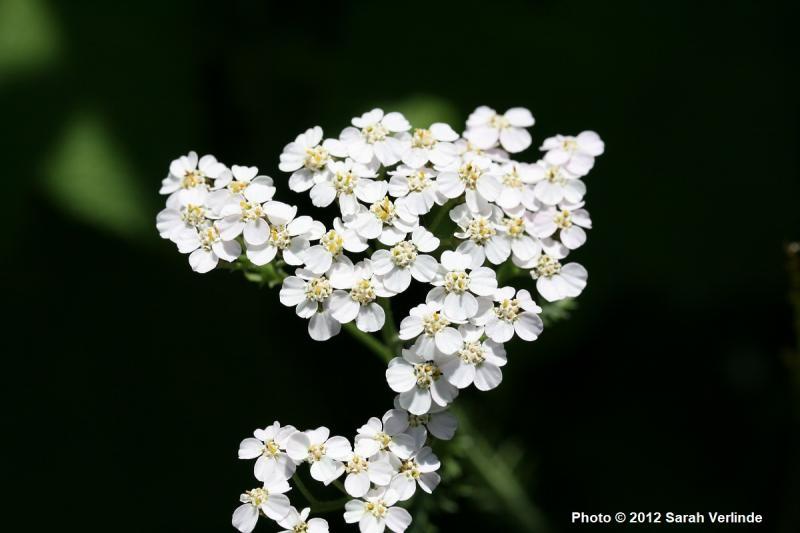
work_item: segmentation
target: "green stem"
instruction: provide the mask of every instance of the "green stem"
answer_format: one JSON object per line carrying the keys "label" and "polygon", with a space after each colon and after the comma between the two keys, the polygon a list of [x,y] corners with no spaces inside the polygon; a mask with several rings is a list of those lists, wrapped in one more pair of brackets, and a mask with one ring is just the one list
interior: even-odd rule
{"label": "green stem", "polygon": [[298,490],[308,502],[309,506],[314,507],[320,503],[311,493],[305,484],[296,472],[292,477],[294,483]]}
{"label": "green stem", "polygon": [[321,514],[336,511],[342,511],[346,503],[352,499],[354,499],[350,497],[346,497],[335,500],[320,502],[314,505],[310,506],[313,514]]}
{"label": "green stem", "polygon": [[435,235],[437,234],[437,231],[444,221],[446,220],[450,210],[455,203],[455,200],[451,199],[441,206],[427,229]]}
{"label": "green stem", "polygon": [[396,349],[400,339],[395,324],[391,303],[389,298],[380,298],[379,303],[384,311],[385,315],[385,321],[381,331],[383,339],[392,354],[397,353]]}
{"label": "green stem", "polygon": [[343,484],[337,479],[332,482],[332,485],[342,492],[345,496],[349,496],[349,495]]}
{"label": "green stem", "polygon": [[458,417],[460,426],[459,431],[460,437],[469,439],[471,445],[466,456],[477,472],[497,495],[515,521],[526,531],[532,531],[543,532],[548,530],[544,516],[540,509],[530,501],[523,487],[515,475],[514,470],[501,455],[494,453],[492,446],[480,433],[475,431],[470,420],[465,411],[456,405],[451,405],[450,410]]}
{"label": "green stem", "polygon": [[382,342],[370,334],[359,330],[353,322],[342,325],[345,331],[372,351],[376,355],[388,363],[394,356],[392,350],[382,344]]}

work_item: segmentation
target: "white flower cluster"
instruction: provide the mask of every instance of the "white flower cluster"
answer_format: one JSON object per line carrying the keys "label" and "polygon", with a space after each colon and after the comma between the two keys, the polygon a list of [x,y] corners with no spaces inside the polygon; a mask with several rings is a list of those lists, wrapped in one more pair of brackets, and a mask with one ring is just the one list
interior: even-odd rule
{"label": "white flower cluster", "polygon": [[[307,192],[316,207],[339,206],[330,227],[307,216],[297,216],[297,207],[274,200],[274,181],[254,167],[224,165],[208,154],[199,159],[194,152],[173,161],[160,193],[168,195],[167,206],[156,218],[161,236],[174,242],[196,272],[209,272],[222,261],[244,260],[258,268],[276,260],[278,265],[297,267],[292,275],[283,275],[280,301],[308,321],[310,338],[322,342],[339,333],[343,324],[353,323],[361,332],[375,332],[385,327],[387,299],[408,290],[413,279],[430,287],[424,302],[413,308],[400,324],[398,337],[408,345],[386,370],[387,385],[396,392],[395,409],[361,427],[352,444],[344,437],[330,437],[326,427],[303,431],[276,423],[241,443],[239,458],[255,459],[255,477],[264,485],[243,494],[232,524],[245,533],[252,530],[261,512],[289,531],[327,532],[327,522],[291,507],[285,493],[298,464],[309,463],[311,477],[327,485],[345,474],[344,488],[354,499],[345,505],[345,521],[359,523],[362,533],[403,532],[412,520],[408,512],[394,505],[411,497],[418,486],[430,494],[439,482],[439,461],[426,442],[453,437],[457,421],[446,409],[464,387],[487,391],[500,385],[506,358],[504,344],[515,336],[533,342],[542,331],[541,309],[528,291],[498,285],[496,266],[504,265],[529,272],[540,296],[550,302],[578,296],[586,285],[587,272],[580,264],[565,261],[569,253],[583,244],[592,222],[582,200],[586,191],[583,179],[605,147],[595,132],[546,138],[542,145],[543,157],[535,163],[516,162],[510,156],[529,148],[534,118],[526,108],[513,108],[502,114],[481,106],[469,116],[463,136],[442,122],[414,130],[402,114],[375,109],[353,119],[337,138],[324,139],[321,127],[308,129],[282,150],[279,169],[290,174],[287,185],[295,192]],[[441,235],[447,216],[453,224],[454,232]]]}

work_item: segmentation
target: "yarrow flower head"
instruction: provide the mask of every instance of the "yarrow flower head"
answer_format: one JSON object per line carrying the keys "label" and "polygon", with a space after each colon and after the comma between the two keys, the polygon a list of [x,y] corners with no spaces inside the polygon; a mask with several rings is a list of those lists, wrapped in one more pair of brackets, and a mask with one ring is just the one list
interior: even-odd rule
{"label": "yarrow flower head", "polygon": [[[243,272],[248,279],[268,288],[279,286],[279,301],[307,321],[308,335],[315,341],[327,341],[344,330],[389,361],[384,375],[389,388],[395,392],[393,408],[361,425],[352,439],[332,435],[327,427],[305,430],[274,422],[240,441],[238,457],[253,461],[254,487],[242,493],[231,524],[243,533],[252,531],[261,516],[274,521],[287,533],[328,533],[328,522],[310,515],[341,503],[319,501],[302,481],[303,475],[343,490],[352,498],[343,507],[345,523],[358,524],[361,533],[403,532],[410,526],[412,515],[397,504],[421,493],[433,493],[441,481],[439,470],[449,457],[437,449],[437,441],[453,439],[459,422],[449,408],[463,388],[489,391],[501,385],[508,358],[505,344],[516,338],[533,342],[543,333],[542,304],[579,296],[586,286],[588,271],[570,256],[585,243],[592,222],[585,206],[585,178],[606,147],[594,131],[548,137],[540,144],[541,159],[531,164],[513,159],[532,144],[533,117],[528,108],[514,107],[503,113],[482,105],[469,115],[462,136],[449,124],[412,125],[401,113],[373,109],[352,119],[337,138],[325,138],[320,126],[309,127],[285,145],[277,168],[286,175],[276,180],[250,165],[226,165],[213,156],[190,152],[172,161],[159,193],[166,196],[165,208],[155,217],[158,234],[188,256],[192,270],[203,274],[219,267]],[[280,198],[282,183],[295,193],[307,193],[314,207],[336,211],[325,223]],[[402,293],[409,304],[398,326],[393,320],[392,299]],[[295,481],[309,507],[291,506],[289,480]],[[414,301],[414,283],[428,290],[424,302]],[[305,376],[303,386],[315,386],[312,378]],[[348,364],[361,365],[355,352]]]}

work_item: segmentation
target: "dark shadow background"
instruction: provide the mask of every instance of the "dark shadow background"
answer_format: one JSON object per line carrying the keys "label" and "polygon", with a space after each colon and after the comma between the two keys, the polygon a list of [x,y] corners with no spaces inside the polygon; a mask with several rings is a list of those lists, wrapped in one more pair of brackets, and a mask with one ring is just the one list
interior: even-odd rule
{"label": "dark shadow background", "polygon": [[[228,524],[240,490],[251,483],[249,466],[235,460],[238,440],[276,418],[305,428],[325,423],[345,435],[392,401],[379,363],[343,335],[320,347],[306,337],[305,325],[268,293],[225,271],[199,277],[155,230],[154,219],[164,200],[156,192],[170,160],[192,148],[230,163],[256,164],[279,180],[277,155],[297,133],[317,123],[333,136],[354,116],[376,105],[404,110],[413,120],[444,119],[460,125],[476,105],[529,107],[535,115],[534,144],[554,133],[601,132],[608,149],[587,181],[594,231],[576,257],[590,269],[590,283],[573,318],[552,328],[534,345],[514,345],[502,388],[488,395],[464,394],[482,431],[499,447],[510,442],[525,451],[517,471],[556,531],[570,530],[570,511],[755,511],[766,515],[765,531],[798,532],[798,376],[783,243],[799,237],[796,4],[791,2],[291,2],[75,2],[0,0],[0,104],[6,225],[2,248],[4,387],[8,394],[6,471],[24,483],[12,485],[27,532],[77,526],[84,531],[233,531]],[[513,530],[502,518],[465,499],[456,514],[433,515],[442,532],[469,525],[476,529]],[[284,186],[280,199],[303,203]]]}

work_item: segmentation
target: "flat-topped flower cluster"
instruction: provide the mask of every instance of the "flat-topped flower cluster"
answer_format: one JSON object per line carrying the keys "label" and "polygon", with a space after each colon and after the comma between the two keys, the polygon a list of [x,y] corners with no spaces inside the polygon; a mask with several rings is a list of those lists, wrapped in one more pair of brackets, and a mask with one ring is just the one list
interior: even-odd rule
{"label": "flat-topped flower cluster", "polygon": [[424,301],[412,309],[399,325],[399,337],[406,345],[385,371],[389,387],[397,393],[394,409],[360,427],[353,443],[323,427],[303,432],[277,422],[241,442],[239,457],[256,460],[254,474],[262,485],[243,494],[232,523],[242,532],[249,533],[262,513],[288,531],[319,533],[329,530],[326,521],[293,508],[285,494],[298,464],[309,464],[311,477],[328,485],[344,475],[344,490],[354,498],[345,507],[344,520],[359,523],[362,533],[403,532],[412,520],[408,512],[395,504],[411,497],[418,486],[430,494],[439,482],[439,461],[430,446],[433,440],[453,438],[457,421],[446,409],[464,387],[487,391],[500,385],[506,358],[504,344],[516,337],[533,342],[542,331],[541,309],[528,290],[498,285],[499,267],[528,272],[540,297],[549,302],[579,296],[586,284],[587,270],[566,258],[584,243],[592,221],[584,207],[584,180],[605,145],[592,131],[544,139],[542,159],[528,164],[511,158],[530,146],[534,118],[526,108],[513,108],[502,114],[481,106],[469,116],[462,136],[444,122],[414,129],[402,114],[375,109],[353,119],[337,138],[324,138],[321,127],[308,128],[284,148],[278,168],[288,174],[288,187],[296,193],[308,193],[314,207],[337,206],[337,214],[329,225],[297,212],[296,206],[275,200],[275,181],[251,166],[225,165],[209,154],[200,158],[193,152],[174,160],[159,192],[168,195],[166,208],[157,215],[157,226],[161,236],[174,242],[196,272],[207,273],[223,262],[244,261],[249,269],[277,264],[282,282],[280,301],[308,321],[309,336],[316,341],[328,340],[350,323],[366,334],[386,327],[388,299],[409,289],[412,279],[430,287]]}

